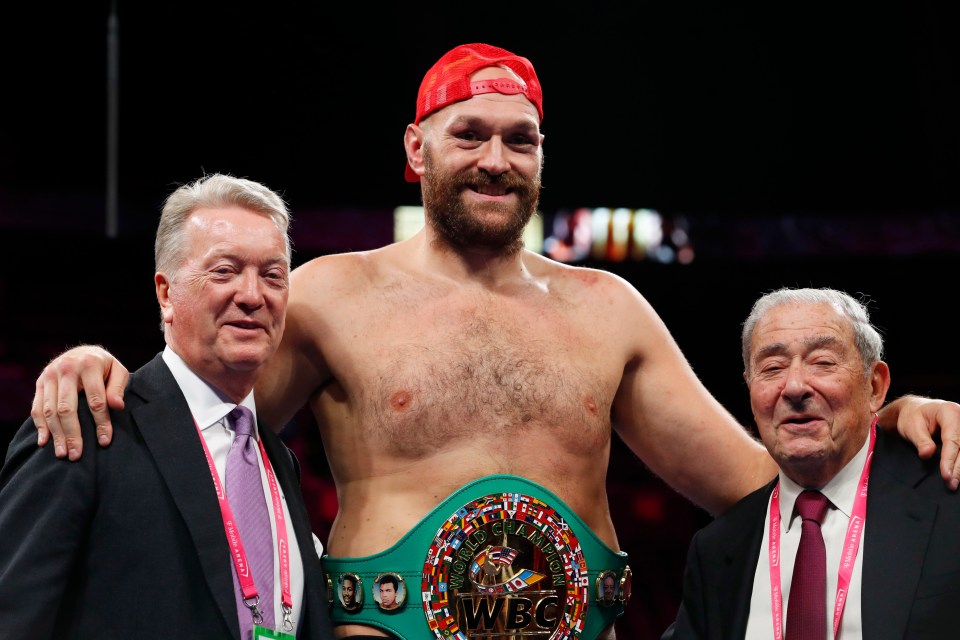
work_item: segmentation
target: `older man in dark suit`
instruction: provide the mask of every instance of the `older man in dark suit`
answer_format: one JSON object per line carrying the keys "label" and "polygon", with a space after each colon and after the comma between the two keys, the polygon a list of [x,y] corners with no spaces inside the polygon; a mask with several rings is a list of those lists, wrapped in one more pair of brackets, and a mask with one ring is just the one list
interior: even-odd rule
{"label": "older man in dark suit", "polygon": [[906,442],[875,429],[875,413],[882,405],[890,383],[889,367],[882,361],[882,339],[869,320],[867,307],[847,294],[832,289],[782,289],[760,297],[744,324],[742,338],[745,373],[754,415],[763,442],[781,468],[777,480],[748,496],[694,536],[689,551],[682,602],[676,621],[663,637],[681,640],[690,638],[883,639],[939,639],[951,635],[960,585],[960,498],[941,483],[934,462],[919,459]]}
{"label": "older man in dark suit", "polygon": [[[289,216],[282,198],[261,184],[217,173],[177,189],[165,202],[157,234],[155,289],[160,306],[166,349],[131,377],[124,409],[113,412],[114,440],[110,449],[88,445],[90,454],[73,464],[59,462],[51,449],[36,447],[36,426],[28,419],[11,444],[0,478],[0,635],[12,638],[333,638],[317,539],[312,535],[300,490],[296,460],[271,429],[257,423],[253,387],[264,362],[275,352],[284,328],[290,265]],[[250,440],[244,463],[252,485],[234,479],[231,450]],[[85,439],[94,437],[93,418],[82,397],[80,417]],[[260,512],[250,516],[239,498],[253,498]]]}

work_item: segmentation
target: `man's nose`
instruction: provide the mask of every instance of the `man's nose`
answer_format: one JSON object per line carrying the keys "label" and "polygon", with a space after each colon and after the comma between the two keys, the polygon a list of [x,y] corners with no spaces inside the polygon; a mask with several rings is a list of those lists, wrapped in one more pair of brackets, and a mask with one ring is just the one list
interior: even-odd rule
{"label": "man's nose", "polygon": [[245,269],[238,275],[237,290],[235,299],[238,304],[248,307],[258,307],[263,304],[264,297],[263,286],[259,273],[249,269]]}
{"label": "man's nose", "polygon": [[506,155],[507,150],[500,136],[493,136],[483,144],[481,151],[481,157],[478,163],[478,167],[491,175],[498,176],[509,171],[510,165]]}
{"label": "man's nose", "polygon": [[808,395],[810,388],[807,382],[805,369],[802,362],[795,360],[789,366],[786,373],[786,379],[784,384],[783,395],[789,399],[796,401],[804,398]]}

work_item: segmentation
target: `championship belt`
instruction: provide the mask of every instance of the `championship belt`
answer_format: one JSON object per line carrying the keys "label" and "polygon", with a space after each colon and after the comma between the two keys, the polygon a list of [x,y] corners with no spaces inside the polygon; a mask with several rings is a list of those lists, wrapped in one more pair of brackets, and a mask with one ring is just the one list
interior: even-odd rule
{"label": "championship belt", "polygon": [[632,576],[626,553],[612,551],[556,495],[532,481],[513,475],[493,475],[474,480],[451,494],[392,547],[380,553],[360,558],[323,557],[334,624],[363,624],[383,629],[405,640],[451,639],[466,640],[593,640],[621,614],[630,597]]}

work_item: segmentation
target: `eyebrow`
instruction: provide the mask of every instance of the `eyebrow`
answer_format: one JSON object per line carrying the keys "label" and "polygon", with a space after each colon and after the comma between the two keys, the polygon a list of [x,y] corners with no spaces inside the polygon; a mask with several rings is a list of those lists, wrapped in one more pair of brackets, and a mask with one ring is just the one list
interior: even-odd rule
{"label": "eyebrow", "polygon": [[[818,349],[842,346],[841,342],[837,337],[830,335],[819,335],[804,339],[803,344],[806,351],[813,351]],[[756,355],[757,360],[767,357],[782,354],[787,351],[787,345],[781,342],[777,342],[765,346],[759,349]]]}
{"label": "eyebrow", "polygon": [[[486,128],[493,126],[487,119],[483,117],[467,114],[455,116],[449,123],[449,127]],[[537,124],[525,118],[516,118],[503,128],[511,130],[518,130],[531,135],[537,134],[539,130]]]}
{"label": "eyebrow", "polygon": [[[217,260],[224,259],[235,261],[246,261],[248,254],[231,247],[223,250],[218,250],[208,255],[207,260],[213,262]],[[288,264],[288,260],[286,254],[281,252],[267,256],[262,260],[256,261],[256,264],[262,265],[281,264]]]}

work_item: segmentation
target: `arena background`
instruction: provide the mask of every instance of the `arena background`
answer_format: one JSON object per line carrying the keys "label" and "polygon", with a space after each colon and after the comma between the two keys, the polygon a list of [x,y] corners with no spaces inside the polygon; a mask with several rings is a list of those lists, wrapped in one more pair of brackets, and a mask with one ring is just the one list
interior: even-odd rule
{"label": "arena background", "polygon": [[[703,382],[746,425],[753,424],[740,374],[739,324],[759,293],[782,285],[831,286],[868,296],[893,369],[892,397],[911,391],[960,401],[955,302],[960,245],[960,91],[955,8],[932,2],[710,7],[689,3],[593,3],[564,8],[533,5],[337,6],[303,2],[251,7],[175,1],[4,8],[0,87],[0,450],[27,416],[35,376],[50,357],[77,343],[103,343],[133,368],[163,348],[152,284],[152,238],[162,198],[177,185],[216,170],[259,180],[284,194],[294,214],[295,265],[325,253],[378,247],[393,240],[393,208],[419,204],[418,186],[404,183],[402,138],[422,75],[437,57],[456,44],[478,40],[503,46],[532,59],[544,86],[545,170],[540,210],[547,225],[558,214],[582,207],[657,211],[664,222],[666,248],[686,248],[686,265],[664,253],[580,261],[627,277],[658,310]],[[687,542],[709,518],[654,477],[621,442],[613,447],[608,489],[621,544],[631,555],[635,594],[617,630],[626,640],[656,638],[675,615]],[[303,412],[282,433],[305,465],[303,487],[317,534],[324,540],[338,505],[311,417]],[[114,83],[108,81],[112,51],[119,54]],[[107,28],[112,9],[119,29]]]}

